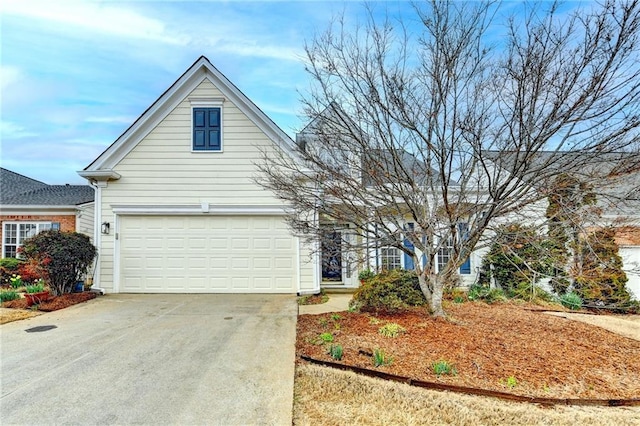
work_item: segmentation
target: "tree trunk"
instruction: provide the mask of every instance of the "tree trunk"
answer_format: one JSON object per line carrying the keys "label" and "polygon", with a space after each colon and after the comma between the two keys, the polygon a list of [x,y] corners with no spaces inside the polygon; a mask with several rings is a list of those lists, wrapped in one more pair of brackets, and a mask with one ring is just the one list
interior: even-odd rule
{"label": "tree trunk", "polygon": [[444,318],[445,314],[442,307],[444,284],[444,279],[443,281],[439,275],[434,277],[433,284],[433,289],[432,298],[430,304],[431,314],[435,317],[439,317]]}

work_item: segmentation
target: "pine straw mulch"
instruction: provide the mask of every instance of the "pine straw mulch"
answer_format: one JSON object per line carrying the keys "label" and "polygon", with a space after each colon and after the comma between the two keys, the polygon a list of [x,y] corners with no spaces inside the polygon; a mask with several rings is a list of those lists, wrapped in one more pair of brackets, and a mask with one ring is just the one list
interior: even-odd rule
{"label": "pine straw mulch", "polygon": [[[507,303],[489,305],[475,301],[474,303],[446,304],[447,320],[431,318],[422,308],[394,315],[341,312],[337,314],[303,315],[298,316],[296,349],[298,362],[302,363],[300,356],[305,355],[322,360],[333,361],[326,351],[331,344],[321,343],[320,334],[330,332],[334,337],[334,345],[340,344],[345,350],[341,363],[421,380],[506,392],[522,395],[549,398],[630,399],[640,396],[640,341],[626,338],[597,327],[542,313],[538,306]],[[388,322],[398,323],[407,330],[395,338],[383,337],[377,330]],[[442,359],[454,365],[458,375],[434,375],[431,364]],[[370,355],[377,347],[394,358],[391,365],[375,368]],[[507,379],[512,376],[517,380],[515,386],[508,386]]]}
{"label": "pine straw mulch", "polygon": [[[96,297],[96,293],[92,292],[81,292],[79,293],[69,293],[54,297],[52,297],[47,301],[40,303],[37,308],[40,311],[48,312],[63,309],[76,304],[85,302]],[[4,302],[2,305],[3,308],[21,309],[30,309],[25,298]]]}

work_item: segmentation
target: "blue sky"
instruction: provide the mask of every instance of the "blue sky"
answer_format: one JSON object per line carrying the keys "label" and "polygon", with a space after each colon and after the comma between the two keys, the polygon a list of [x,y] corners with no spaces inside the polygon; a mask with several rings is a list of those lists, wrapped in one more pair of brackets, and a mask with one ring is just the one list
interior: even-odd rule
{"label": "blue sky", "polygon": [[[304,125],[300,117],[300,93],[305,91],[309,83],[304,68],[304,43],[327,28],[333,16],[344,11],[347,17],[356,19],[363,10],[360,2],[268,1],[257,2],[235,1],[140,1],[6,0],[0,4],[1,34],[0,61],[1,107],[0,116],[1,166],[51,184],[87,183],[75,173],[84,168],[108,146],[200,56],[204,55],[286,132],[292,136]],[[393,13],[410,9],[409,2],[386,2],[383,6]]]}
{"label": "blue sky", "polygon": [[205,56],[284,130],[292,136],[301,127],[299,93],[309,85],[302,60],[304,43],[316,32],[325,29],[332,16],[346,6],[342,3],[308,2],[256,2],[122,1],[93,2],[8,0],[1,4],[1,59],[0,68],[1,98],[1,163],[3,167],[51,184],[86,183],[75,172],[85,167],[111,143],[201,55]]}

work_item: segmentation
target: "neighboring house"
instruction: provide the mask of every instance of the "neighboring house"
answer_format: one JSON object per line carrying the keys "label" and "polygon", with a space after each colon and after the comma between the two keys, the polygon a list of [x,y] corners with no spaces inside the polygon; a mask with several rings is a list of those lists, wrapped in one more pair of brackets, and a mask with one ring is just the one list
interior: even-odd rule
{"label": "neighboring house", "polygon": [[75,231],[83,233],[93,238],[94,231],[93,212],[94,190],[90,185],[49,185],[0,167],[0,238],[2,242],[2,257],[16,257],[17,250],[25,239],[47,229],[57,229],[63,231]]}
{"label": "neighboring house", "polygon": [[283,202],[254,182],[258,174],[257,163],[262,161],[264,153],[276,150],[296,158],[295,143],[204,57],[200,58],[165,92],[106,150],[79,174],[96,186],[96,221],[104,232],[98,233],[96,240],[99,256],[93,286],[108,292],[155,293],[300,293],[319,291],[317,261],[299,239],[290,233],[285,222]]}

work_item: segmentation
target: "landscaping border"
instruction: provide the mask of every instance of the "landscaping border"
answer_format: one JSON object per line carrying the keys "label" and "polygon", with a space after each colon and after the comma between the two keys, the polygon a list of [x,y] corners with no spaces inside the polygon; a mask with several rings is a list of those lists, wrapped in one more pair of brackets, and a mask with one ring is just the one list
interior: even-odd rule
{"label": "landscaping border", "polygon": [[319,360],[313,358],[305,355],[301,355],[302,360],[315,364],[338,369],[350,371],[372,377],[398,382],[405,383],[412,386],[436,390],[447,391],[472,395],[485,396],[506,400],[520,402],[525,402],[544,405],[590,406],[606,406],[610,407],[631,406],[640,406],[640,399],[591,399],[569,398],[551,398],[531,397],[484,389],[459,386],[418,380],[407,377],[386,373],[379,371],[327,361]]}

